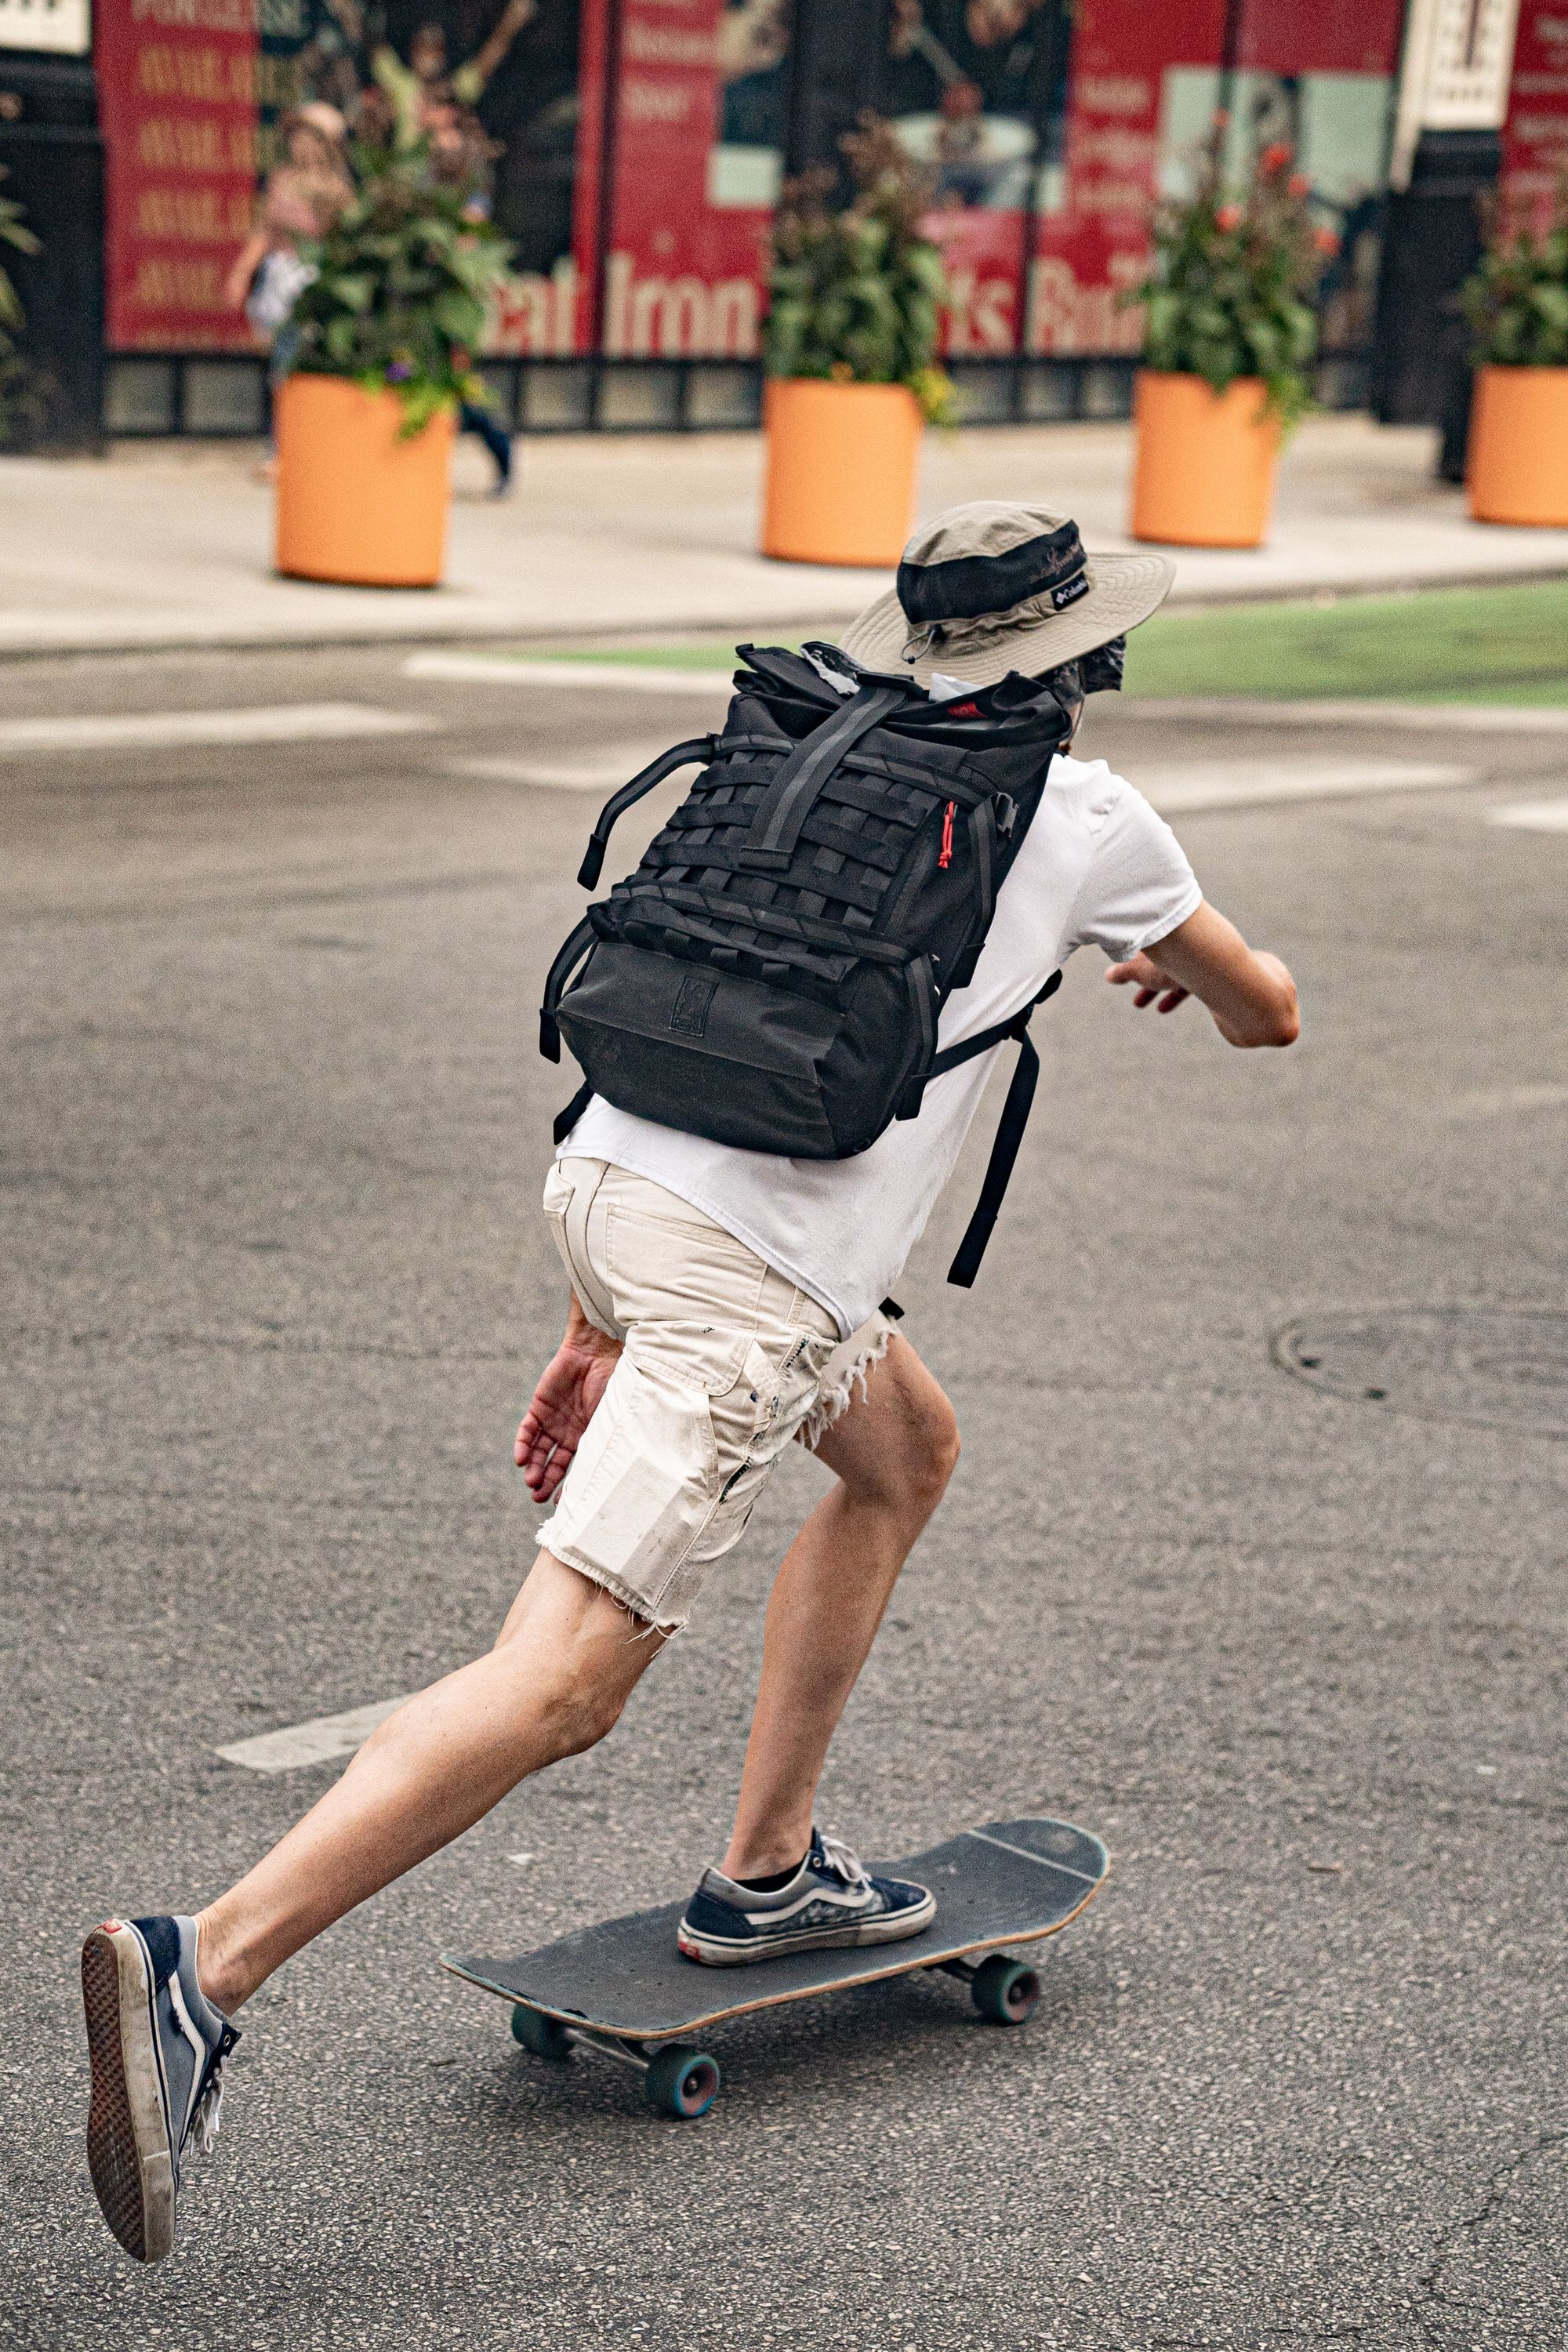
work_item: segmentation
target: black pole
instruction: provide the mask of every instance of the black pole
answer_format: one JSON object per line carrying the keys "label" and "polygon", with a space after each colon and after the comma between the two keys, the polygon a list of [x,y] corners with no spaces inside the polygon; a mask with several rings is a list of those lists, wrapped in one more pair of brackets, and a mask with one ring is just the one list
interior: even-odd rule
{"label": "black pole", "polygon": [[836,171],[845,198],[851,193],[850,176],[838,143],[845,132],[856,129],[861,110],[877,109],[880,91],[882,52],[886,35],[881,0],[795,0],[788,81],[785,171],[793,177],[812,167],[826,165]]}
{"label": "black pole", "polygon": [[1227,127],[1234,110],[1235,85],[1239,56],[1246,0],[1226,0],[1226,10],[1221,38],[1220,72],[1216,109],[1227,117]]}
{"label": "black pole", "polygon": [[623,0],[607,0],[605,26],[604,78],[602,93],[596,218],[595,223],[594,278],[590,291],[591,353],[596,361],[604,356],[608,265],[613,234],[617,159],[622,57]]}

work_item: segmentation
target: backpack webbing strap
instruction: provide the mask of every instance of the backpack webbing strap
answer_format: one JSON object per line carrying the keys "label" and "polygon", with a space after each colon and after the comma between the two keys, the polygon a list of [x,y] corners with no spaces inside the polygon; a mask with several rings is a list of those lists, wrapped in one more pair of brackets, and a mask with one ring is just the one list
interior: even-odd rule
{"label": "backpack webbing strap", "polygon": [[595,822],[577,878],[583,888],[595,888],[600,878],[609,834],[622,814],[679,768],[690,764],[708,765],[716,756],[721,738],[711,734],[700,739],[692,739],[673,747],[610,796]]}
{"label": "backpack webbing strap", "polygon": [[1009,1023],[1000,1024],[937,1055],[931,1075],[958,1066],[1008,1038],[1016,1039],[1020,1051],[995,1134],[979,1199],[948,1274],[947,1282],[957,1286],[973,1286],[1005,1195],[1029,1117],[1039,1075],[1039,1059],[1027,1028],[1035,1008],[1055,993],[1063,978],[1058,969],[1035,1000]]}
{"label": "backpack webbing strap", "polygon": [[593,1097],[595,1089],[590,1082],[585,1081],[554,1119],[552,1129],[552,1139],[557,1148],[563,1143],[577,1122]]}
{"label": "backpack webbing strap", "polygon": [[555,1013],[571,976],[598,937],[594,924],[586,916],[573,930],[555,959],[547,978],[540,1016],[540,1050],[542,1056],[554,1064],[561,1060],[561,1037]]}
{"label": "backpack webbing strap", "polygon": [[892,710],[907,701],[909,690],[900,684],[862,689],[803,739],[781,765],[753,820],[741,854],[744,866],[763,870],[788,866],[803,825],[825,782],[847,751]]}

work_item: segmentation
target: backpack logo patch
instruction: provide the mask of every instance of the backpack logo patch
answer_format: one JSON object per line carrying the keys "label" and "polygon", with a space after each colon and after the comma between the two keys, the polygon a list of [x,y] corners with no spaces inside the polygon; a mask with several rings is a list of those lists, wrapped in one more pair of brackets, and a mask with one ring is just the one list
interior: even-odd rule
{"label": "backpack logo patch", "polygon": [[705,1034],[709,1014],[718,988],[717,980],[692,974],[682,981],[677,992],[668,1024],[670,1031],[700,1038]]}

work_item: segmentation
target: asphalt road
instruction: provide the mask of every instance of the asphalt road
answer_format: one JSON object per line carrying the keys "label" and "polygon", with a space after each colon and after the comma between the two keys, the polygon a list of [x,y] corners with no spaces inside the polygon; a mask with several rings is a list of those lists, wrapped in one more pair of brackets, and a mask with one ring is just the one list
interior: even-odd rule
{"label": "asphalt road", "polygon": [[[832,1759],[822,1818],[878,1856],[1007,1813],[1058,1811],[1108,1838],[1115,1875],[1093,1909],[1045,1952],[1046,1998],[1024,2032],[984,2027],[951,1980],[917,1979],[733,2022],[711,2037],[727,2086],[700,2125],[655,2122],[627,2073],[581,2056],[554,2070],[512,2045],[505,2010],[439,1972],[439,1949],[503,1950],[685,1889],[721,1845],[740,1760],[770,1570],[823,1474],[792,1458],[686,1634],[648,1676],[608,1745],[520,1790],[470,1836],[301,1956],[250,2007],[216,2152],[191,2165],[174,2258],[139,2272],[102,2231],[85,2177],[76,1945],[105,1912],[195,1907],[240,1871],[331,1779],[331,1763],[267,1776],[219,1759],[220,1746],[414,1688],[487,1644],[530,1559],[536,1516],[509,1464],[511,1432],[563,1304],[536,1195],[561,1079],[533,1050],[539,978],[581,899],[572,877],[597,791],[530,783],[521,772],[587,774],[707,722],[693,698],[412,679],[394,652],[11,665],[0,671],[4,1049],[4,2160],[0,2340],[33,2352],[335,2352],[559,2347],[1253,2347],[1350,2340],[1368,2352],[1562,2346],[1568,2286],[1563,1696],[1564,1354],[1550,1317],[1342,1394],[1280,1366],[1275,1335],[1368,1308],[1563,1309],[1565,834],[1489,823],[1489,811],[1568,793],[1568,738],[1313,730],[1096,710],[1086,740],[1135,777],[1165,762],[1278,777],[1284,762],[1453,762],[1474,781],[1214,809],[1178,821],[1210,897],[1297,969],[1307,1027],[1288,1055],[1230,1054],[1199,1014],[1139,1019],[1083,957],[1042,1020],[1043,1101],[978,1290],[942,1283],[983,1161],[979,1134],[902,1286],[909,1332],[955,1397],[966,1448],[951,1496],[910,1566]],[[14,721],[328,704],[429,718],[424,730],[289,742],[33,748]]]}

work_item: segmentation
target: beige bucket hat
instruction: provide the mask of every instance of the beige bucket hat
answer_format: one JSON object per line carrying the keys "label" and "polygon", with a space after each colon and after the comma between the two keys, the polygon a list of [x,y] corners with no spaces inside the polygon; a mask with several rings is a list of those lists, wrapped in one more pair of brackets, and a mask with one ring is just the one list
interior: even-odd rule
{"label": "beige bucket hat", "polygon": [[1087,554],[1074,520],[1040,505],[982,499],[950,509],[910,538],[898,569],[896,588],[874,601],[844,632],[840,646],[866,668],[905,675],[928,687],[936,670],[978,687],[994,685],[1013,670],[1037,677],[1125,634],[1154,613],[1173,585],[1175,565],[1163,554]]}

